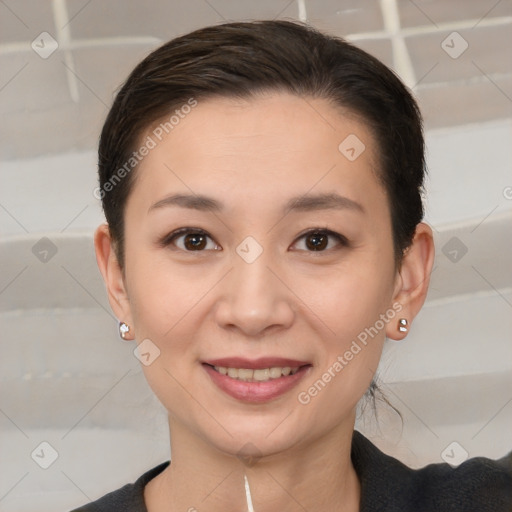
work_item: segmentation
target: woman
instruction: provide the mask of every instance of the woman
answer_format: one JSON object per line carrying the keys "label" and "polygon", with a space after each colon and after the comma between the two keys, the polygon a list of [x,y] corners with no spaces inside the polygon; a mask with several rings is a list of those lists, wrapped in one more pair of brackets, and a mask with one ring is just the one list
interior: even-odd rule
{"label": "woman", "polygon": [[147,381],[168,412],[172,460],[152,469],[135,482],[77,510],[84,511],[330,511],[511,510],[512,455],[500,461],[473,458],[455,469],[439,463],[414,471],[381,452],[354,429],[356,404],[372,384],[385,338],[404,339],[425,300],[434,254],[432,231],[423,221],[424,146],[420,114],[414,99],[393,73],[376,59],[347,43],[295,23],[272,21],[228,24],[202,29],[164,44],[136,67],[118,94],[104,126],[99,147],[99,190],[107,221],[95,234],[96,257],[124,340],[135,340]]}

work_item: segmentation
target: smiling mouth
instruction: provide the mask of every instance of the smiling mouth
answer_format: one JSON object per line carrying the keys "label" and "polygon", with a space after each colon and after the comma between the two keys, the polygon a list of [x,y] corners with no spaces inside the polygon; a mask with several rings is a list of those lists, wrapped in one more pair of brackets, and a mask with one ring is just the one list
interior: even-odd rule
{"label": "smiling mouth", "polygon": [[249,360],[241,358],[234,357],[202,362],[203,367],[209,375],[213,383],[223,392],[240,401],[254,404],[268,402],[275,399],[288,392],[310,373],[312,364],[296,360],[280,358],[262,358],[258,360]]}
{"label": "smiling mouth", "polygon": [[273,367],[257,369],[238,368],[208,365],[209,366],[222,375],[226,375],[233,379],[246,382],[265,382],[296,374],[301,367]]}

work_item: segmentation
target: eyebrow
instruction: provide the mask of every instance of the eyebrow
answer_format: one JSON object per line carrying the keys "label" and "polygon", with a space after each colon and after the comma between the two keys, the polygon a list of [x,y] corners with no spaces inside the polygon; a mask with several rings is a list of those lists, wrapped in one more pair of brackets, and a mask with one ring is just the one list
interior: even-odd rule
{"label": "eyebrow", "polygon": [[363,206],[359,203],[353,200],[335,193],[324,193],[326,194],[305,195],[289,199],[284,208],[284,212],[288,213],[292,211],[306,211],[332,209],[348,209],[365,213]]}
{"label": "eyebrow", "polygon": [[[307,211],[331,209],[348,209],[365,213],[364,207],[359,203],[353,200],[335,193],[323,193],[325,194],[305,195],[294,197],[287,201],[282,212],[286,214],[293,211]],[[211,212],[221,212],[223,208],[223,204],[214,198],[202,195],[177,194],[173,194],[158,201],[149,208],[148,213],[153,210],[165,207],[172,207],[172,206]]]}
{"label": "eyebrow", "polygon": [[158,201],[149,208],[148,213],[155,209],[174,206],[185,208],[194,209],[202,211],[219,212],[222,210],[222,204],[215,199],[206,196],[200,195],[177,194],[173,194]]}

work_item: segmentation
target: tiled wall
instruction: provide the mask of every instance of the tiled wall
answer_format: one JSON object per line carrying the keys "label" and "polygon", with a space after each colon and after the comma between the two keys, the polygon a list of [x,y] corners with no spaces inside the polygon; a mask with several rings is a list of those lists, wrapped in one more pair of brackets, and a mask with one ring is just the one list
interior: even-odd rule
{"label": "tiled wall", "polygon": [[[0,159],[13,159],[95,148],[98,132],[114,92],[134,65],[153,48],[175,36],[205,25],[231,20],[263,18],[284,18],[305,20],[319,28],[352,40],[396,70],[417,95],[424,113],[427,128],[455,125],[512,116],[512,65],[507,52],[512,42],[512,0],[381,0],[266,0],[257,2],[249,0],[159,0],[130,2],[122,0],[3,0],[0,4],[0,111],[3,121],[0,127]],[[55,52],[43,59],[32,47],[41,53],[58,44]]]}

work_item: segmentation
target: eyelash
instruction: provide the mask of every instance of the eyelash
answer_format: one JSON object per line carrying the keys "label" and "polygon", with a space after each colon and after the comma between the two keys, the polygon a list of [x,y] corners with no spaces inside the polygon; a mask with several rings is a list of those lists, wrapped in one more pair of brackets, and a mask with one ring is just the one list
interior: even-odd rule
{"label": "eyelash", "polygon": [[[213,240],[207,232],[199,228],[181,228],[163,237],[159,242],[160,247],[166,247],[174,243],[174,241],[182,236],[189,234],[200,235],[205,236]],[[338,233],[326,228],[313,228],[299,235],[294,243],[294,245],[300,240],[312,235],[325,235],[329,237],[334,238],[338,241],[339,245],[343,247],[348,247],[349,243],[346,237]],[[304,252],[317,253],[326,252],[333,249],[332,248],[319,251],[307,250]],[[205,249],[194,251],[176,248],[188,253],[197,252],[204,252]]]}

